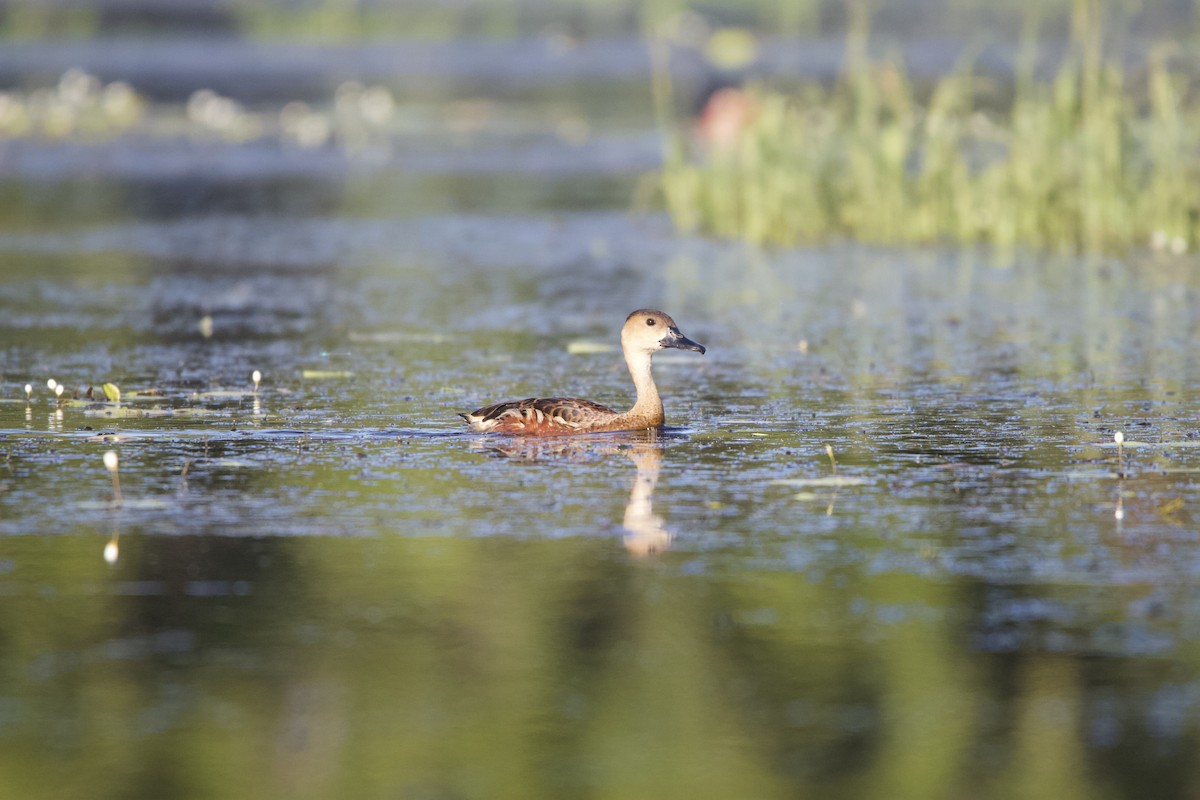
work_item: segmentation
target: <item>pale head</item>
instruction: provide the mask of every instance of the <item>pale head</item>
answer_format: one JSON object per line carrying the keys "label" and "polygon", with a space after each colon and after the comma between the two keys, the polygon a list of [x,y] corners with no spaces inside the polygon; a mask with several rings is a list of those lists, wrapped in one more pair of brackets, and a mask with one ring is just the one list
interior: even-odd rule
{"label": "pale head", "polygon": [[705,353],[704,347],[684,336],[672,318],[661,311],[649,309],[641,309],[630,313],[623,327],[621,335],[622,347],[628,353],[644,353],[648,355],[665,348],[674,348]]}

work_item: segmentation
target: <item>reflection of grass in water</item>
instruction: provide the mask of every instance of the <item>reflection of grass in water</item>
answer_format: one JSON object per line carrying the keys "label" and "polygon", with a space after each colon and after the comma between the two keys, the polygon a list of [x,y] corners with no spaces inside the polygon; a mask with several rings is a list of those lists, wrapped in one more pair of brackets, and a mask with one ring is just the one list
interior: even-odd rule
{"label": "reflection of grass in water", "polygon": [[794,97],[767,90],[753,94],[753,117],[736,140],[692,160],[678,143],[669,151],[662,181],[667,205],[679,226],[762,243],[788,244],[843,235],[874,242],[950,241],[1100,252],[1147,242],[1178,252],[1195,246],[1200,212],[1200,106],[1187,100],[1188,89],[1169,67],[1166,47],[1151,51],[1143,82],[1132,86],[1119,66],[1103,59],[1099,19],[1082,11],[1075,20],[1069,53],[1050,82],[1035,81],[1033,35],[1026,37],[1010,106],[998,113],[980,107],[976,77],[965,67],[938,82],[924,102],[899,65],[867,58],[865,21],[850,33],[847,70],[832,91],[811,88]]}

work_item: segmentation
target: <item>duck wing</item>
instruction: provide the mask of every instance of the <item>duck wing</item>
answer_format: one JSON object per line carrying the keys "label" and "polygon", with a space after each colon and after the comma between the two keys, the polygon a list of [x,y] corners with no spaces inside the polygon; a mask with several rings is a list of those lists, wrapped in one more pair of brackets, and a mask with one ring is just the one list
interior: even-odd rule
{"label": "duck wing", "polygon": [[528,398],[517,401],[504,402],[481,408],[473,412],[459,414],[477,431],[505,431],[517,433],[536,433],[572,432],[589,427],[616,415],[615,411],[603,405],[584,399],[551,397],[553,398]]}

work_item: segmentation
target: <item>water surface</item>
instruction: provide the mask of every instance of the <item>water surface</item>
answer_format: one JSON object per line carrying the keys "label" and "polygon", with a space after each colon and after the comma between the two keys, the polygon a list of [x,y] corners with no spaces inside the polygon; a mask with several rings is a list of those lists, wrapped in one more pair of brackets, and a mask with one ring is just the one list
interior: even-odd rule
{"label": "water surface", "polygon": [[[456,140],[430,127],[371,156],[189,139],[76,143],[6,142],[0,173],[0,642],[0,787],[19,797],[951,797],[1187,797],[1196,794],[1198,596],[1197,281],[1194,259],[1018,257],[1002,264],[979,252],[874,249],[845,243],[769,253],[677,234],[662,217],[626,211],[656,148],[649,120],[597,114],[582,144],[557,136],[556,96],[502,112],[525,123]],[[664,308],[708,354],[664,352],[655,362],[670,424],[664,431],[527,442],[469,434],[456,412],[540,393],[578,395],[620,407],[633,401],[616,334],[630,309]],[[119,453],[121,503],[102,458]],[[96,400],[103,382],[120,384],[120,403]]]}

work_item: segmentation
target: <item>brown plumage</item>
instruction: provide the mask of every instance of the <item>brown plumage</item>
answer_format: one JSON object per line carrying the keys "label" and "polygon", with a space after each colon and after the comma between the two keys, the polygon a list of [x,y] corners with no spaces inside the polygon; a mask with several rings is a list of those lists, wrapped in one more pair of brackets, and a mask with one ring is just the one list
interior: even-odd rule
{"label": "brown plumage", "polygon": [[641,429],[661,426],[664,421],[663,406],[651,374],[651,356],[657,351],[668,347],[705,353],[705,348],[685,337],[671,318],[662,311],[644,309],[632,312],[626,320],[621,333],[622,349],[637,391],[636,403],[629,411],[619,413],[607,407],[588,400],[573,398],[530,398],[487,406],[470,413],[460,413],[475,432],[493,432],[523,435],[554,435]]}

